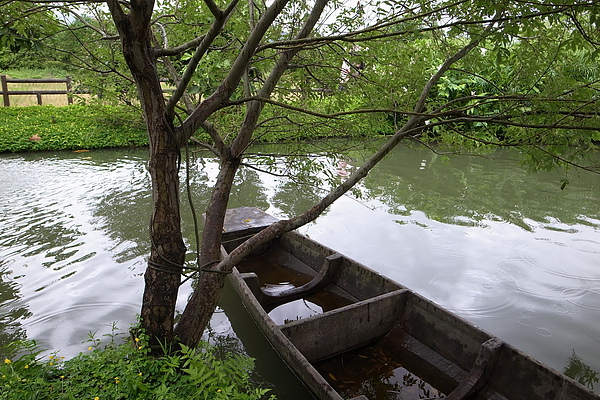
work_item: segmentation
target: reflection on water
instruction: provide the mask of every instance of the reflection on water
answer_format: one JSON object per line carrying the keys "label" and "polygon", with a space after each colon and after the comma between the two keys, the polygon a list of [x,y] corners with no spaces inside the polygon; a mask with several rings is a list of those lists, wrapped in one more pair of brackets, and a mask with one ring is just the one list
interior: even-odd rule
{"label": "reflection on water", "polygon": [[595,384],[599,382],[598,371],[593,370],[581,360],[579,356],[574,351],[569,359],[567,367],[564,369],[564,373],[568,376],[574,379],[578,382],[587,387],[593,389]]}
{"label": "reflection on water", "polygon": [[[595,175],[571,173],[567,189],[560,191],[561,173],[527,174],[510,159],[510,153],[498,153],[499,158],[457,157],[445,160],[425,150],[398,148],[349,196],[343,197],[315,222],[301,231],[413,289],[557,369],[562,370],[570,363],[573,349],[591,371],[600,371],[600,180]],[[27,336],[52,349],[62,349],[64,356],[72,356],[88,346],[81,345],[89,330],[107,333],[114,320],[124,329],[135,320],[141,299],[145,261],[149,246],[147,237],[150,196],[145,149],[96,151],[82,155],[72,152],[0,156],[0,344]],[[294,180],[248,168],[239,171],[230,199],[230,207],[254,205],[282,218],[306,209],[333,182],[338,182],[339,157],[325,156],[306,146],[303,150],[311,158],[285,158],[277,164],[268,156],[250,158],[250,162],[265,161],[261,168],[293,173]],[[230,292],[212,322],[213,340],[242,346],[259,360],[269,346],[255,343],[251,322],[245,322]],[[217,172],[217,162],[201,151],[193,159],[192,193],[197,211],[202,211]],[[261,372],[286,399],[302,398],[302,390],[290,384],[290,375],[279,375],[281,367],[271,354],[268,367],[259,361]],[[184,231],[188,247],[192,247],[194,229],[186,197],[182,194]],[[348,165],[359,165],[366,152],[353,151],[343,154]],[[288,153],[287,146],[256,147],[257,152]],[[181,311],[191,289],[189,282],[182,289],[178,306]]]}
{"label": "reflection on water", "polygon": [[[141,251],[134,257],[124,257],[124,264],[120,264],[120,257],[145,241],[129,234],[137,229],[129,216],[129,226],[124,231],[118,226],[119,216],[140,213],[133,205],[140,200],[134,197],[126,206],[112,205],[105,214],[102,205],[112,201],[114,193],[126,195],[128,191],[133,191],[143,200],[137,180],[146,180],[145,175],[137,166],[145,164],[144,158],[121,151],[119,163],[115,163],[113,152],[96,152],[93,157],[82,157],[74,153],[7,155],[1,157],[0,185],[2,189],[0,205],[0,271],[3,285],[10,284],[13,291],[2,290],[1,297],[2,332],[16,338],[26,336],[38,340],[51,349],[63,349],[64,356],[74,356],[85,347],[81,343],[90,331],[109,329],[109,321],[125,321],[128,325],[139,308],[141,278],[144,265]],[[18,314],[18,318],[6,318]]]}

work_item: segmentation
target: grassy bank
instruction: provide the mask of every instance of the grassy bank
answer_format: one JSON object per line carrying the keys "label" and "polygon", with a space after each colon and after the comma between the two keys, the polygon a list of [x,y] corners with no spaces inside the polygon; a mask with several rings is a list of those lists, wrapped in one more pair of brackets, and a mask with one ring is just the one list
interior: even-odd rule
{"label": "grassy bank", "polygon": [[87,351],[72,359],[66,361],[56,353],[42,358],[35,342],[29,341],[14,342],[11,347],[22,355],[17,358],[4,356],[0,360],[0,400],[17,400],[34,399],[38,400],[77,399],[102,400],[147,399],[175,400],[186,399],[221,400],[255,400],[268,398],[268,389],[257,388],[250,380],[250,372],[253,367],[253,359],[244,356],[229,354],[220,354],[217,348],[205,344],[196,350],[183,346],[179,352],[159,358],[149,357],[144,337],[120,344],[113,340],[101,348],[99,340],[92,337]]}
{"label": "grassy bank", "polygon": [[64,107],[46,106],[16,107],[0,107],[0,152],[22,152],[52,150],[71,150],[101,148],[135,146],[144,146],[148,143],[146,130],[140,115],[135,113],[131,108],[100,105],[73,105]]}

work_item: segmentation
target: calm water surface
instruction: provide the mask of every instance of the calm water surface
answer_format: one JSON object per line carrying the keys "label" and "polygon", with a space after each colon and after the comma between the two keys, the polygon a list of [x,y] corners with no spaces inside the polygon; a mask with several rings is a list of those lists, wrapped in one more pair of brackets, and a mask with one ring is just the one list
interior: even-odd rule
{"label": "calm water surface", "polygon": [[[561,172],[528,174],[506,153],[498,153],[494,159],[462,156],[444,160],[426,150],[398,148],[351,195],[342,198],[314,223],[303,228],[302,232],[400,282],[558,370],[564,370],[574,353],[595,371],[600,371],[600,177],[587,173],[569,172],[569,186],[560,191]],[[145,262],[149,247],[147,233],[150,199],[145,149],[127,150],[0,155],[0,344],[27,336],[68,357],[88,348],[83,342],[93,330],[100,338],[116,320],[123,330],[135,321],[141,300]],[[295,175],[293,180],[246,168],[240,172],[230,199],[230,207],[253,205],[279,217],[290,216],[310,206],[330,180],[344,174],[337,157],[323,155],[312,147],[305,150],[314,156],[303,160],[287,159],[278,167]],[[273,384],[281,399],[306,398],[306,393],[262,337],[229,287],[206,335],[210,340],[256,357],[259,376]],[[200,153],[193,158],[192,192],[195,206],[201,211],[217,172],[215,160]],[[191,248],[194,229],[186,197],[183,193],[185,235]],[[344,155],[349,171],[365,156],[358,150]],[[305,184],[298,183],[313,169],[319,169],[318,180]],[[190,290],[189,283],[182,287],[178,309],[182,310]],[[287,152],[287,147],[267,147],[256,151]]]}

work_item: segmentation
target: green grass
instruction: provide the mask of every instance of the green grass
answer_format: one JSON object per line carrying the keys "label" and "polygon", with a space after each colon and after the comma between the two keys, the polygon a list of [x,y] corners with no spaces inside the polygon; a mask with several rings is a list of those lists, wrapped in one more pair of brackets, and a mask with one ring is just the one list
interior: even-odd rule
{"label": "green grass", "polygon": [[130,108],[101,105],[73,105],[64,107],[44,106],[16,107],[0,107],[0,152],[24,152],[54,150],[72,150],[134,146],[143,146],[148,144],[147,134],[141,117]]}
{"label": "green grass", "polygon": [[18,69],[5,69],[0,71],[0,75],[7,75],[14,79],[46,79],[51,78],[64,79],[70,73],[66,71],[59,69],[28,69],[20,68]]}
{"label": "green grass", "polygon": [[8,354],[21,353],[19,358],[3,356],[0,360],[0,400],[138,400],[146,399],[167,400],[250,400],[266,398],[268,389],[258,388],[250,381],[250,373],[254,366],[253,359],[245,356],[229,354],[221,356],[216,348],[203,343],[197,350],[182,346],[180,350],[159,358],[151,357],[148,353],[146,338],[142,335],[134,340],[118,344],[113,335],[108,344],[101,347],[100,340],[90,335],[91,342],[87,352],[83,352],[73,359],[67,360],[57,354],[41,357],[41,351],[34,341],[22,341],[11,344]]}

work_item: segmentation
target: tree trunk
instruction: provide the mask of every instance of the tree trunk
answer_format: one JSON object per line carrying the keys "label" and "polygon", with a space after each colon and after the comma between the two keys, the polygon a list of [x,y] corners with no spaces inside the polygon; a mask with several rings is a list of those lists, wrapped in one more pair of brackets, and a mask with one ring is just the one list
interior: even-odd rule
{"label": "tree trunk", "polygon": [[141,312],[141,324],[151,339],[151,346],[156,352],[160,352],[159,342],[166,344],[171,343],[173,336],[174,314],[186,249],[182,238],[180,218],[179,197],[179,179],[178,168],[180,155],[178,146],[174,139],[173,130],[169,125],[159,124],[152,126],[148,123],[150,140],[150,161],[149,170],[151,175],[153,192],[153,208],[150,226],[151,252],[145,276],[145,287]]}
{"label": "tree trunk", "polygon": [[141,313],[141,325],[150,338],[150,346],[156,354],[161,352],[160,344],[169,344],[173,338],[174,313],[186,251],[181,232],[179,195],[179,175],[180,145],[171,119],[167,115],[165,103],[156,66],[156,59],[152,45],[150,24],[154,2],[132,2],[126,14],[117,0],[108,0],[107,2],[121,38],[124,57],[135,81],[148,132],[149,142],[149,170],[152,182],[153,207],[150,226],[151,251],[145,276],[145,288]]}
{"label": "tree trunk", "polygon": [[[175,329],[176,335],[181,342],[189,346],[196,347],[218,303],[226,274],[216,272],[208,272],[204,271],[199,276],[195,290],[190,297],[182,315]],[[236,157],[223,162],[206,212],[202,241],[201,254],[199,265],[206,266],[206,269],[210,269],[211,263],[220,259],[220,250],[224,219],[234,178],[241,161]]]}
{"label": "tree trunk", "polygon": [[171,122],[166,116],[166,109],[154,63],[149,63],[155,59],[149,56],[146,74],[137,74],[141,100],[149,135],[149,170],[152,182],[152,214],[150,226],[151,252],[145,276],[145,287],[141,312],[141,320],[142,326],[150,337],[153,350],[160,352],[159,343],[169,344],[173,339],[174,314],[186,249],[182,237],[180,216],[179,181],[180,147]]}
{"label": "tree trunk", "polygon": [[[250,142],[263,106],[262,102],[251,102],[247,106],[246,115],[239,132],[229,149],[221,156],[223,163],[207,209],[202,241],[200,266],[219,260],[223,225],[229,197],[234,178],[244,152]],[[232,265],[219,262],[217,272],[205,272],[200,275],[195,289],[175,330],[178,337],[184,344],[193,347],[197,345],[218,303],[226,274],[231,271]],[[261,18],[236,63],[238,74],[231,75],[240,79],[247,66],[245,59],[250,53],[244,53],[247,47],[255,49],[264,33],[272,23],[277,14],[283,9],[288,0],[277,0],[269,7],[269,11]],[[285,50],[279,57],[276,64],[259,93],[261,97],[268,98],[299,48]],[[308,19],[298,34],[298,38],[309,36],[329,0],[317,0]],[[235,66],[231,70],[237,70]],[[267,14],[272,14],[269,18]]]}

